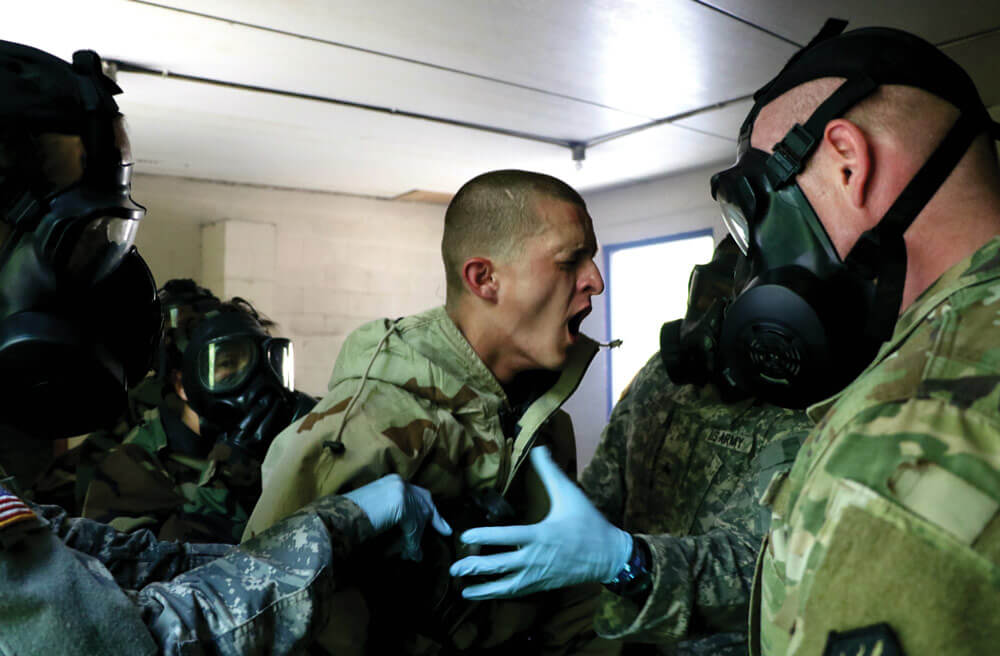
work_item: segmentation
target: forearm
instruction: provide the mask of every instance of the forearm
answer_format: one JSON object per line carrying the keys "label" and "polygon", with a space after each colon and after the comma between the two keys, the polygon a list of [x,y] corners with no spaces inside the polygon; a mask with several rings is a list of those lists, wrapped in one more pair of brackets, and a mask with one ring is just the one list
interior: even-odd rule
{"label": "forearm", "polygon": [[188,544],[157,540],[154,534],[147,529],[125,534],[105,524],[84,518],[69,517],[65,510],[56,506],[35,506],[36,511],[50,522],[53,532],[67,546],[96,558],[106,567],[120,586],[127,589],[136,589],[157,581],[166,581],[184,572],[214,560],[231,549],[231,545],[211,544]]}
{"label": "forearm", "polygon": [[652,557],[651,588],[646,596],[630,600],[604,591],[595,620],[595,627],[600,635],[608,637],[628,637],[650,642],[677,641],[697,632],[741,631],[745,629],[753,572],[757,549],[751,534],[717,529],[698,536],[674,537],[669,535],[639,536],[649,544]]}
{"label": "forearm", "polygon": [[213,562],[181,575],[169,582],[150,585],[139,591],[138,598],[145,621],[164,654],[185,653],[196,645],[206,653],[229,654],[263,653],[280,654],[301,652],[328,620],[329,610],[325,605],[339,585],[338,571],[343,561],[355,547],[374,535],[372,525],[357,505],[344,497],[328,497],[313,503]]}

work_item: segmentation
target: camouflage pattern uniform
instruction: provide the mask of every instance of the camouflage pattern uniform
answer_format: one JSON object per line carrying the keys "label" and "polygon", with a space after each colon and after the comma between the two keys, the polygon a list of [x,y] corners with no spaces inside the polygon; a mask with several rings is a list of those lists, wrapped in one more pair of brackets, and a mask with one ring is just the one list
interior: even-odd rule
{"label": "camouflage pattern uniform", "polygon": [[81,515],[105,523],[126,532],[142,528],[150,528],[160,539],[199,542],[238,543],[260,490],[260,463],[252,459],[235,459],[229,446],[205,444],[205,440],[190,430],[172,410],[163,405],[147,412],[142,423],[127,436],[122,445],[111,450],[96,467],[85,497]]}
{"label": "camouflage pattern uniform", "polygon": [[241,547],[184,544],[157,541],[148,530],[125,534],[91,520],[69,517],[58,507],[31,505],[14,520],[0,522],[0,650],[2,656],[43,653],[64,655],[123,654],[301,654],[319,636],[329,631],[337,608],[332,603],[348,555],[373,535],[372,526],[360,508],[344,497],[329,497],[317,501]]}
{"label": "camouflage pattern uniform", "polygon": [[247,527],[250,536],[316,498],[352,489],[393,472],[431,492],[439,509],[455,530],[454,537],[443,540],[429,531],[424,534],[424,559],[420,564],[385,563],[384,551],[374,548],[368,566],[358,567],[357,589],[365,601],[353,604],[353,616],[345,615],[345,626],[362,626],[370,616],[371,624],[358,649],[373,653],[430,654],[495,648],[499,654],[523,648],[532,653],[578,653],[585,649],[617,651],[617,645],[598,639],[591,628],[598,586],[584,586],[507,601],[471,602],[461,599],[458,582],[448,575],[448,566],[467,549],[457,540],[462,529],[484,524],[501,493],[515,511],[502,519],[503,523],[529,523],[543,519],[549,500],[532,468],[522,466],[532,445],[549,443],[557,462],[575,476],[575,446],[571,423],[559,407],[576,387],[598,348],[593,341],[581,336],[562,372],[537,372],[517,381],[525,402],[512,401],[442,308],[396,321],[380,320],[363,325],[346,340],[335,365],[329,393],[307,416],[288,427],[274,441],[263,464],[264,491]]}
{"label": "camouflage pattern uniform", "polygon": [[[893,335],[872,363],[843,393],[810,409],[811,416],[822,417],[787,477],[774,480],[764,497],[773,509],[773,520],[755,583],[750,645],[757,654],[820,654],[831,631],[843,632],[880,623],[890,624],[906,654],[995,654],[1000,633],[1000,412],[1000,238],[994,238],[968,259],[949,269],[901,315]],[[884,653],[873,630],[862,631],[850,653]]]}
{"label": "camouflage pattern uniform", "polygon": [[[12,467],[7,470],[30,485],[29,497],[38,503],[57,505],[76,515],[81,514],[86,493],[98,467],[110,451],[122,443],[125,438],[142,420],[145,413],[165,402],[179,408],[182,401],[173,394],[163,396],[163,383],[151,374],[128,392],[128,406],[126,412],[113,427],[92,432],[83,437],[83,441],[50,461],[40,474],[28,473]],[[0,457],[3,462],[9,462],[8,458]]]}
{"label": "camouflage pattern uniform", "polygon": [[643,537],[653,553],[653,585],[649,596],[637,602],[604,591],[596,618],[598,634],[657,644],[657,652],[671,654],[746,654],[746,619],[755,557],[768,525],[756,501],[774,472],[788,469],[811,424],[803,412],[780,408],[748,399],[724,403],[715,386],[675,385],[669,378],[660,353],[655,354],[636,376],[617,403],[593,458],[580,479],[583,488],[596,507],[616,526]]}

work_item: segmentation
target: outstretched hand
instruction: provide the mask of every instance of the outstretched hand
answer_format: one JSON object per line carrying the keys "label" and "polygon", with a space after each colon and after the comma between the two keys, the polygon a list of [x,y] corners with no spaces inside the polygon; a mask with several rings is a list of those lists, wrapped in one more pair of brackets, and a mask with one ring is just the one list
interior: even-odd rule
{"label": "outstretched hand", "polygon": [[539,475],[550,499],[550,511],[542,522],[530,525],[474,528],[465,532],[460,538],[466,544],[516,547],[516,550],[485,556],[470,556],[453,563],[450,569],[451,576],[500,575],[499,579],[466,587],[462,593],[465,598],[477,600],[518,596],[585,582],[610,582],[623,567],[632,553],[632,536],[610,524],[577,486],[555,463],[546,447],[537,447],[529,454],[532,464]]}
{"label": "outstretched hand", "polygon": [[417,561],[421,560],[422,554],[420,544],[428,520],[441,535],[450,535],[453,531],[439,513],[432,500],[430,493],[424,488],[406,482],[397,474],[390,474],[368,484],[344,494],[361,508],[368,517],[375,529],[376,534],[384,532],[398,525],[402,533],[401,558]]}

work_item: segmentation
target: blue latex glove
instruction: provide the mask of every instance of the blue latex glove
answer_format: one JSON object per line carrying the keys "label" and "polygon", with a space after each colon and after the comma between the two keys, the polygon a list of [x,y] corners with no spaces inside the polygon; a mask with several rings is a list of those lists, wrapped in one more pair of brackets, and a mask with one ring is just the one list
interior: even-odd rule
{"label": "blue latex glove", "polygon": [[402,533],[401,558],[418,561],[423,557],[420,546],[423,533],[428,521],[441,535],[450,535],[453,531],[438,512],[432,500],[431,495],[426,489],[406,482],[397,474],[389,474],[373,482],[344,494],[361,508],[369,518],[377,534],[398,525]]}
{"label": "blue latex glove", "polygon": [[585,582],[610,582],[626,564],[631,554],[632,536],[610,524],[577,486],[554,462],[547,447],[537,447],[529,454],[532,464],[538,473],[550,499],[550,511],[543,521],[533,525],[473,528],[467,531],[460,537],[465,544],[482,545],[516,546],[518,550],[484,556],[470,556],[453,563],[450,569],[451,576],[490,575],[503,575],[495,580],[467,587],[461,592],[466,599],[488,599],[518,596]]}

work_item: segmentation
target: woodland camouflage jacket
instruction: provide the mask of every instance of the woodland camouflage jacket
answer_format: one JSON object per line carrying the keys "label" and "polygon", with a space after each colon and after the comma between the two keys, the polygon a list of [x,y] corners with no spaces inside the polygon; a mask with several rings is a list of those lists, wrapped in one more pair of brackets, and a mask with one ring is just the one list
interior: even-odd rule
{"label": "woodland camouflage jacket", "polygon": [[775,480],[765,496],[774,510],[770,534],[760,563],[751,626],[751,647],[766,654],[819,654],[833,632],[859,630],[828,654],[851,653],[890,653],[876,624],[888,623],[906,654],[996,654],[1000,631],[1000,415],[1000,238],[995,238],[969,258],[948,270],[901,315],[893,336],[866,371],[838,396],[809,410],[823,419],[808,439],[786,480]]}
{"label": "woodland camouflage jacket", "polygon": [[[31,490],[31,498],[39,503],[60,506],[72,515],[81,515],[86,494],[97,468],[111,450],[120,445],[133,429],[143,423],[146,413],[163,405],[178,412],[183,406],[183,401],[173,393],[164,394],[162,382],[151,373],[128,393],[127,411],[110,427],[97,430],[87,435],[74,447],[55,458],[39,476],[19,477]],[[0,444],[0,454],[4,450]]]}
{"label": "woodland camouflage jacket", "polygon": [[145,413],[143,421],[126,436],[122,445],[114,448],[96,466],[84,498],[82,516],[108,523],[119,530],[128,531],[144,528],[152,530],[160,539],[205,542],[237,543],[241,537],[248,517],[259,494],[260,464],[252,459],[236,457],[226,444],[215,444],[207,454],[195,456],[202,438],[188,429],[171,409],[162,405]]}
{"label": "woodland camouflage jacket", "polygon": [[788,469],[811,425],[803,411],[787,410],[748,399],[724,403],[714,386],[677,385],[670,380],[659,352],[638,373],[614,409],[594,457],[579,479],[586,493],[611,522],[630,532],[643,535],[654,555],[653,589],[641,605],[607,592],[603,593],[596,623],[599,634],[658,644],[662,654],[746,654],[746,620],[754,561],[769,519],[756,502],[774,473]]}
{"label": "woodland camouflage jacket", "polygon": [[463,600],[447,566],[464,552],[456,538],[464,528],[487,523],[501,493],[514,510],[513,514],[492,513],[502,523],[530,523],[544,518],[548,500],[532,468],[522,466],[532,445],[549,443],[558,462],[574,475],[575,448],[571,424],[559,407],[574,390],[598,347],[583,336],[562,372],[546,372],[520,385],[528,401],[514,407],[504,390],[441,307],[397,321],[380,320],[366,324],[349,336],[337,358],[327,396],[306,416],[278,435],[265,458],[263,494],[248,523],[247,536],[259,531],[317,497],[356,488],[392,471],[428,490],[455,531],[454,538],[436,540],[432,530],[425,533],[423,563],[410,565],[386,561],[387,544],[371,550],[369,564],[358,566],[360,598],[344,602],[354,611],[348,628],[361,626],[371,617],[369,631],[355,640],[355,650],[371,653],[438,653],[447,649],[483,649],[502,645],[502,654],[518,648],[513,640],[530,640],[533,649],[552,654],[583,649],[574,639],[599,643],[590,626],[597,590],[580,588],[508,601],[475,603]]}

